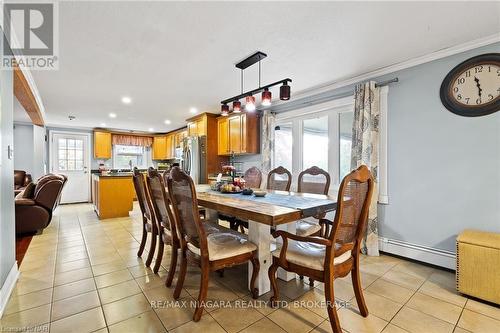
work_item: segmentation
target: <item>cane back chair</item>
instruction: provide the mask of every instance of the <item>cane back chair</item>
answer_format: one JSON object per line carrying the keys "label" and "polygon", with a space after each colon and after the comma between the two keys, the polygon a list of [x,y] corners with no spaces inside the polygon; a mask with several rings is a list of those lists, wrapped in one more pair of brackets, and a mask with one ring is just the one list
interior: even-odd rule
{"label": "cane back chair", "polygon": [[142,231],[142,236],[139,249],[136,256],[141,257],[143,253],[147,240],[148,232],[152,235],[149,252],[145,264],[146,268],[150,266],[154,256],[158,234],[157,222],[148,192],[146,186],[144,175],[140,173],[137,167],[134,167],[133,174],[133,182],[141,213],[142,222],[143,226]]}
{"label": "cane back chair", "polygon": [[193,317],[193,321],[200,321],[207,295],[209,276],[209,271],[218,271],[226,267],[243,264],[249,261],[254,265],[250,285],[253,298],[257,298],[258,290],[254,288],[259,268],[256,245],[248,241],[245,236],[235,231],[219,226],[214,226],[209,222],[202,222],[199,215],[195,187],[192,178],[178,167],[174,167],[171,171],[168,181],[168,191],[174,214],[174,219],[177,227],[181,249],[181,263],[177,282],[174,293],[174,299],[178,299],[182,290],[188,263],[193,264],[201,268],[201,282],[198,299]]}
{"label": "cane back chair", "polygon": [[368,310],[363,296],[359,272],[360,246],[367,224],[369,207],[374,185],[372,176],[367,166],[361,166],[345,177],[340,186],[336,213],[334,222],[322,218],[321,223],[325,225],[326,231],[325,237],[317,237],[313,236],[305,237],[296,235],[283,231],[278,231],[272,234],[276,237],[281,237],[283,242],[273,253],[273,262],[268,272],[274,294],[271,299],[271,305],[275,305],[279,296],[279,292],[276,279],[276,272],[279,267],[291,272],[310,277],[325,284],[324,288],[328,314],[333,332],[338,333],[342,332],[335,305],[334,288],[334,279],[344,277],[351,273],[354,292],[359,309],[362,316],[368,316]]}

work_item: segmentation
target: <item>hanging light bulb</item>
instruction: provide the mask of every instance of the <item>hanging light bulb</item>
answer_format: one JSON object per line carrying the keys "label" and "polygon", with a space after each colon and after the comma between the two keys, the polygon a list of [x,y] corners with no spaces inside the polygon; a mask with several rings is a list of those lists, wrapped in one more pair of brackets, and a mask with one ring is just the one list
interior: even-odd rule
{"label": "hanging light bulb", "polygon": [[264,88],[266,89],[262,92],[262,105],[265,106],[270,106],[271,104],[272,95],[268,88]]}
{"label": "hanging light bulb", "polygon": [[229,113],[229,106],[227,104],[223,104],[221,107],[221,115],[223,116],[227,116]]}
{"label": "hanging light bulb", "polygon": [[250,112],[255,111],[256,108],[255,103],[255,97],[250,95],[246,97],[246,101],[245,110]]}
{"label": "hanging light bulb", "polygon": [[241,102],[239,101],[234,101],[233,104],[233,112],[236,113],[240,113],[241,111]]}
{"label": "hanging light bulb", "polygon": [[280,88],[280,100],[289,100],[290,98],[290,86],[286,83],[286,80]]}

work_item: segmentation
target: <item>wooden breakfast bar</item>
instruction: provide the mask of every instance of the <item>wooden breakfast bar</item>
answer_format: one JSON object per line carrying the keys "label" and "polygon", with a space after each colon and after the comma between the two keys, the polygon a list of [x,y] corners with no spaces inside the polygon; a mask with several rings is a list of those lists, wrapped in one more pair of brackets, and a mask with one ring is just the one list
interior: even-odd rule
{"label": "wooden breakfast bar", "polygon": [[[295,233],[296,226],[294,222],[302,218],[310,217],[335,210],[337,206],[337,195],[321,195],[280,191],[269,191],[265,197],[246,196],[241,194],[224,194],[210,190],[199,189],[197,195],[199,205],[205,207],[210,215],[218,212],[249,221],[249,228],[248,237],[258,248],[258,258],[260,262],[260,269],[256,283],[260,296],[270,290],[270,282],[267,273],[272,262],[271,245],[271,225],[277,229]],[[278,270],[278,278],[288,281],[294,278],[296,274]],[[249,282],[252,269],[249,269]]]}

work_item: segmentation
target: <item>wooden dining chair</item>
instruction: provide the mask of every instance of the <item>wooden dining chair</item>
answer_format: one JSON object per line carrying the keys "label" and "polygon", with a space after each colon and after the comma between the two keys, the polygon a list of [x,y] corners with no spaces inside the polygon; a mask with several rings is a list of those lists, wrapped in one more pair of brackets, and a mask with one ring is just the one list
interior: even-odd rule
{"label": "wooden dining chair", "polygon": [[253,188],[260,189],[261,184],[262,180],[262,172],[256,167],[254,166],[245,171],[244,176],[245,184],[246,188]]}
{"label": "wooden dining chair", "polygon": [[[301,172],[298,177],[298,192],[303,193],[307,193],[327,195],[329,190],[331,179],[328,172],[316,166],[313,166]],[[319,224],[319,219],[324,218],[324,214],[320,216],[311,217],[299,220],[296,225],[296,234],[302,236],[307,236],[319,234],[321,231],[321,227]]]}
{"label": "wooden dining chair", "polygon": [[178,250],[180,247],[175,227],[174,218],[170,206],[169,198],[166,192],[163,177],[157,170],[150,169],[146,178],[148,191],[157,222],[157,227],[159,238],[158,252],[153,270],[154,274],[158,272],[162,262],[165,244],[172,246],[170,263],[167,278],[165,284],[168,288],[171,286],[175,271],[177,262]]}
{"label": "wooden dining chair", "polygon": [[267,190],[274,190],[289,191],[291,186],[292,176],[291,172],[285,168],[280,166],[269,172],[267,180]]}
{"label": "wooden dining chair", "polygon": [[144,175],[140,173],[137,167],[134,167],[133,174],[133,182],[140,208],[143,227],[142,228],[142,234],[140,246],[137,253],[138,258],[142,256],[147,240],[147,236],[150,232],[152,236],[148,256],[145,263],[146,267],[149,267],[154,256],[156,245],[156,240],[158,236],[158,232],[156,219],[149,195],[146,186]]}
{"label": "wooden dining chair", "polygon": [[[262,180],[262,173],[257,167],[253,166],[244,172],[245,186],[247,188],[260,189],[261,184]],[[248,230],[248,220],[244,220],[229,216],[225,216],[226,220],[230,222],[230,228],[234,230],[240,230],[240,232],[244,233],[246,227]]]}
{"label": "wooden dining chair", "polygon": [[276,271],[280,267],[287,271],[310,277],[318,281],[324,282],[324,288],[328,314],[333,332],[340,333],[342,332],[335,306],[334,287],[334,279],[344,277],[351,273],[353,288],[360,313],[364,317],[368,316],[368,310],[363,295],[360,279],[359,264],[361,243],[367,224],[369,207],[374,185],[372,176],[367,166],[361,166],[345,177],[340,186],[336,214],[333,222],[325,219],[320,220],[326,226],[327,232],[326,237],[300,236],[283,231],[276,231],[273,236],[282,238],[282,242],[273,253],[273,262],[268,272],[274,294],[271,298],[271,305],[275,306],[279,296],[279,292],[276,277]]}
{"label": "wooden dining chair", "polygon": [[194,321],[200,321],[207,295],[209,276],[209,272],[220,270],[224,268],[245,263],[251,261],[253,269],[250,285],[254,299],[258,294],[255,284],[260,265],[257,256],[257,246],[251,242],[243,235],[230,229],[220,227],[212,227],[210,222],[201,222],[194,183],[190,176],[178,167],[174,167],[168,179],[168,191],[174,214],[174,219],[179,232],[181,251],[181,258],[180,269],[174,293],[174,299],[178,299],[182,290],[188,263],[198,266],[201,270],[201,279],[198,300],[193,318]]}

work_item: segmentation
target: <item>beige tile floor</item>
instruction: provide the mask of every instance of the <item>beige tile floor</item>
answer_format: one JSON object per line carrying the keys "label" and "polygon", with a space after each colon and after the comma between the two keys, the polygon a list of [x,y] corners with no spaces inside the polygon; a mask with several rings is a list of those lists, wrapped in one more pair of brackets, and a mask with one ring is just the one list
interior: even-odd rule
{"label": "beige tile floor", "polygon": [[[168,246],[160,273],[155,275],[143,265],[143,259],[135,257],[142,231],[136,208],[130,217],[99,221],[88,204],[60,206],[49,228],[33,239],[20,268],[21,274],[0,324],[3,331],[21,330],[43,332],[188,332],[327,332],[331,331],[326,311],[319,302],[324,301],[322,284],[316,283],[313,288],[298,279],[288,282],[279,282],[284,307],[275,309],[265,306],[270,293],[261,297],[257,303],[252,301],[246,289],[246,266],[228,269],[222,278],[215,274],[211,278],[208,297],[214,306],[209,307],[199,323],[191,322],[193,310],[189,305],[198,295],[199,274],[196,269],[189,269],[180,302],[173,302],[171,289],[163,287],[170,256]],[[465,298],[455,292],[454,274],[388,256],[362,258],[361,266],[363,287],[370,314],[367,318],[359,316],[349,276],[335,281],[335,295],[347,306],[338,311],[343,329],[349,333],[378,332],[392,333],[403,332],[425,333],[440,332],[500,332],[500,308]]]}

